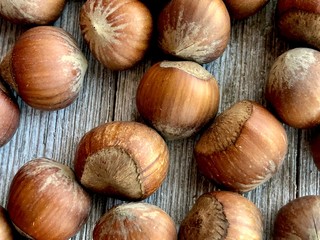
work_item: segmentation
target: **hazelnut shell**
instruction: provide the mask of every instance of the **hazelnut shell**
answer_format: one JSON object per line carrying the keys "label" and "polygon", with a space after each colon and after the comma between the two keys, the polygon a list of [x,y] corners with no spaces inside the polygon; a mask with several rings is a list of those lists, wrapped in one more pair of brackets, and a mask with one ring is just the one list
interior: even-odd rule
{"label": "hazelnut shell", "polygon": [[1,16],[11,22],[18,24],[28,24],[45,25],[50,23],[56,20],[61,14],[65,6],[66,0],[53,0],[49,1],[37,0],[17,0],[13,1],[9,0],[0,0],[0,16]]}
{"label": "hazelnut shell", "polygon": [[320,122],[320,103],[319,99],[320,93],[320,76],[318,73],[320,70],[320,52],[316,50],[308,48],[295,48],[287,51],[278,57],[273,64],[270,70],[266,88],[266,98],[283,122],[295,128],[309,128],[318,125]]}
{"label": "hazelnut shell", "polygon": [[250,201],[239,194],[225,191],[214,191],[216,192],[205,193],[198,198],[192,208],[182,222],[179,231],[178,239],[189,240],[218,239],[235,239],[258,240],[263,239],[263,233],[262,216],[260,210]]}
{"label": "hazelnut shell", "polygon": [[320,219],[319,211],[320,203],[320,196],[313,195],[315,196],[307,196],[299,197],[291,201],[285,205],[281,207],[276,216],[274,227],[274,233],[273,240],[294,239],[319,239]]}
{"label": "hazelnut shell", "polygon": [[157,240],[177,240],[177,233],[174,221],[171,218],[168,214],[158,207],[147,203],[129,203],[114,207],[111,209],[100,218],[96,224],[93,231],[93,240],[118,239],[129,239],[150,240],[148,239]]}
{"label": "hazelnut shell", "polygon": [[245,0],[247,1],[239,0],[224,0],[225,3],[231,17],[235,19],[240,20],[247,18],[255,14],[266,5],[269,1],[270,0]]}
{"label": "hazelnut shell", "polygon": [[18,105],[7,88],[0,82],[0,147],[4,145],[12,138],[16,131],[19,125],[20,119],[20,110]]}
{"label": "hazelnut shell", "polygon": [[194,154],[199,171],[208,178],[213,180],[222,187],[233,191],[242,192],[250,191],[268,180],[278,171],[282,164],[288,147],[286,131],[278,120],[272,114],[259,104],[252,101],[240,101],[229,108],[218,116],[210,127],[202,134],[195,147]]}
{"label": "hazelnut shell", "polygon": [[18,231],[23,235],[31,239],[44,240],[67,240],[76,234],[85,223],[89,215],[91,207],[91,198],[76,181],[73,171],[67,166],[47,158],[38,158],[28,162],[21,167],[15,175],[11,183],[9,192],[7,208],[10,218]]}
{"label": "hazelnut shell", "polygon": [[160,47],[165,53],[184,59],[194,61],[200,63],[208,63],[220,57],[224,51],[229,41],[231,24],[230,23],[230,17],[223,0],[200,0],[196,1],[192,0],[172,0],[161,12],[158,19],[158,43]]}
{"label": "hazelnut shell", "polygon": [[93,55],[106,67],[113,70],[123,70],[132,67],[143,58],[149,46],[151,38],[153,23],[151,14],[146,6],[137,0],[87,0],[81,9],[80,18],[80,23],[81,31]]}
{"label": "hazelnut shell", "polygon": [[303,0],[278,0],[277,7],[277,24],[279,32],[282,36],[291,41],[305,43],[314,47],[320,50],[320,6],[320,0],[305,1]]}
{"label": "hazelnut shell", "polygon": [[168,140],[179,139],[189,137],[196,133],[216,115],[219,105],[219,97],[220,97],[218,84],[215,78],[199,64],[189,61],[162,61],[152,66],[144,75],[140,81],[136,96],[137,109],[143,118],[145,120],[155,128]]}
{"label": "hazelnut shell", "polygon": [[11,51],[10,50],[0,64],[0,72],[5,81],[10,85],[27,104],[35,108],[45,110],[55,110],[63,108],[71,104],[76,98],[82,86],[83,81],[87,68],[87,61],[71,35],[62,29],[54,26],[38,26],[30,29],[23,33],[19,38]]}
{"label": "hazelnut shell", "polygon": [[110,122],[99,126],[86,133],[79,142],[74,159],[75,173],[81,184],[91,191],[122,199],[136,200],[140,200],[149,196],[159,188],[167,174],[169,163],[169,155],[167,145],[160,135],[154,130],[141,123],[140,122]]}

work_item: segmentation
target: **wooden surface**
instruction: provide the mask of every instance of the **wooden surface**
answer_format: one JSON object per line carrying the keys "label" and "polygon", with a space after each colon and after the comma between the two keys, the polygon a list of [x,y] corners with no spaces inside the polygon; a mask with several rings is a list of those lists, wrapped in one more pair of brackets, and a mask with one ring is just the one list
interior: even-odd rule
{"label": "wooden surface", "polygon": [[[152,49],[145,60],[130,70],[119,72],[113,72],[105,68],[92,57],[80,33],[78,18],[80,8],[84,1],[69,1],[62,15],[54,25],[62,27],[74,36],[89,61],[89,67],[85,79],[83,88],[77,100],[70,106],[63,110],[48,112],[33,109],[18,99],[21,112],[21,120],[20,127],[11,141],[0,149],[0,204],[5,206],[10,182],[17,170],[25,163],[31,159],[44,156],[55,159],[72,167],[76,145],[85,132],[102,123],[114,120],[133,120],[140,121],[135,104],[135,93],[140,79],[148,67],[159,58],[157,51]],[[244,99],[254,100],[266,106],[264,95],[265,85],[269,70],[275,58],[289,48],[294,48],[279,37],[275,27],[274,20],[276,1],[270,1],[262,11],[246,20],[240,21],[232,21],[232,30],[231,39],[227,48],[222,57],[211,63],[204,65],[218,80],[221,94],[219,113],[238,101]],[[262,212],[264,217],[264,239],[272,239],[272,229],[276,211],[288,201],[297,197],[312,194],[319,194],[319,174],[312,160],[309,149],[310,131],[300,130],[285,126],[288,135],[289,145],[289,150],[281,169],[271,180],[254,190],[243,195],[255,203]],[[196,165],[192,155],[195,140],[196,136],[185,140],[167,142],[169,147],[171,164],[168,175],[160,189],[145,201],[157,205],[167,212],[176,222],[177,227],[193,204],[196,198],[203,193],[216,189],[213,183],[207,180],[197,172]],[[95,222],[113,205],[122,203],[121,201],[102,196],[94,195],[93,200],[93,208],[88,222],[76,236],[71,239],[81,240],[91,239],[91,233]],[[4,20],[0,20],[0,57],[2,58],[18,37],[27,28],[12,24]]]}

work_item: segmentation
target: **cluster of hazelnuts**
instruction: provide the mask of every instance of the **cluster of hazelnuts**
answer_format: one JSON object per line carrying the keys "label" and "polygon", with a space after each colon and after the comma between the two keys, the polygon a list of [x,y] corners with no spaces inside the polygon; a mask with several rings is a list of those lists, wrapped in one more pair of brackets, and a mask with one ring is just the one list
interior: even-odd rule
{"label": "cluster of hazelnuts", "polygon": [[[219,87],[215,78],[201,64],[213,61],[222,55],[230,38],[230,16],[236,19],[243,19],[255,13],[266,4],[269,0],[172,0],[162,9],[155,22],[147,7],[138,0],[87,0],[80,11],[80,26],[82,34],[92,53],[99,62],[109,69],[118,71],[130,68],[142,59],[149,47],[153,29],[157,29],[158,46],[164,53],[178,57],[180,61],[162,61],[153,65],[144,75],[139,84],[136,95],[137,110],[148,125],[136,122],[109,122],[92,129],[83,136],[77,147],[74,162],[74,170],[51,159],[42,158],[31,160],[19,169],[11,183],[6,211],[0,207],[0,239],[13,239],[11,224],[23,235],[36,240],[68,239],[77,233],[85,223],[90,213],[91,201],[88,191],[134,202],[113,207],[97,222],[93,230],[93,239],[152,239],[156,240],[193,239],[263,239],[262,217],[258,207],[238,193],[248,192],[270,179],[280,168],[287,152],[288,145],[286,131],[278,118],[290,126],[298,128],[311,128],[320,124],[320,51],[306,47],[289,50],[277,58],[270,71],[266,86],[266,98],[276,112],[278,119],[262,105],[248,100],[238,102],[215,118],[219,105]],[[88,67],[88,63],[72,36],[61,28],[50,26],[36,26],[24,32],[0,63],[0,73],[6,84],[0,84],[0,147],[8,142],[19,126],[19,108],[7,85],[12,89],[30,106],[42,110],[55,110],[67,107],[76,99]],[[194,155],[199,171],[225,190],[206,193],[200,196],[181,224],[178,233],[174,222],[163,210],[150,204],[135,202],[147,198],[157,190],[165,179],[169,165],[169,152],[165,141],[185,138],[195,135],[214,119],[212,124],[204,130],[195,146]],[[319,50],[320,40],[317,29],[320,16],[317,11],[320,1],[279,0],[277,8],[277,24],[281,34],[289,40],[300,41]],[[292,201],[281,209],[276,218],[274,239],[314,239],[320,226],[320,219],[317,206],[320,202],[320,196],[305,196]],[[0,4],[0,15],[9,21],[19,24],[48,25],[59,17],[65,5],[65,0],[48,1],[4,0]],[[312,150],[316,164],[320,167],[320,134],[312,141]]]}

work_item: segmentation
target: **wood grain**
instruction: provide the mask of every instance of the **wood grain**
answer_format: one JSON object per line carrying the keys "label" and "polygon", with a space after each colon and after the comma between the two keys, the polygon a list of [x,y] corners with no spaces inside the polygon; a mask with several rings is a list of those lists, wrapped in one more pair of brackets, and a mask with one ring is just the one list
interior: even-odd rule
{"label": "wood grain", "polygon": [[[48,112],[36,110],[28,106],[18,98],[18,103],[21,110],[21,125],[10,142],[0,149],[0,204],[6,207],[7,195],[11,180],[16,172],[23,164],[32,159],[43,156],[54,159],[73,167],[73,159],[76,146],[83,134],[92,128],[102,123],[115,120],[130,120],[141,121],[135,105],[135,94],[139,81],[144,73],[154,62],[163,57],[153,46],[144,60],[132,69],[120,72],[111,71],[105,68],[93,58],[81,36],[78,19],[79,10],[84,1],[68,1],[62,15],[54,24],[63,28],[73,35],[89,61],[89,66],[82,90],[77,100],[70,106],[65,109],[53,112]],[[265,84],[269,70],[275,58],[286,50],[295,46],[287,43],[278,36],[274,21],[276,1],[274,0],[268,3],[264,9],[257,14],[245,20],[239,21],[232,21],[232,30],[230,43],[222,56],[215,61],[203,66],[218,79],[221,95],[219,113],[238,101],[244,99],[254,100],[267,107],[264,96]],[[244,196],[253,201],[263,213],[264,219],[264,239],[272,239],[272,230],[276,212],[282,205],[299,196],[319,194],[319,174],[312,160],[309,148],[310,134],[311,130],[299,130],[285,126],[288,135],[289,145],[289,150],[282,167],[278,173],[270,180]],[[167,178],[158,191],[145,200],[162,208],[175,220],[178,229],[180,223],[193,204],[196,198],[203,193],[217,189],[213,184],[198,173],[193,156],[193,148],[198,135],[188,139],[176,141],[167,141],[170,152],[170,158],[171,164]],[[101,196],[93,195],[93,208],[88,222],[78,234],[71,239],[78,240],[85,240],[90,239],[94,224],[106,210],[122,201]],[[18,26],[0,19],[0,57],[2,58],[13,45],[16,40],[27,27]]]}

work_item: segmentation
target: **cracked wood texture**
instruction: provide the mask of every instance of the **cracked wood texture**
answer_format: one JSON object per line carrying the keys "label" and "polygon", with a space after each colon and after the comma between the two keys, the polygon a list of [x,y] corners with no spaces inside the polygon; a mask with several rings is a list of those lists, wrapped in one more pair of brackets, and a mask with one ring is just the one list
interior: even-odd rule
{"label": "cracked wood texture", "polygon": [[[135,94],[139,81],[146,70],[155,62],[162,58],[154,44],[143,61],[133,68],[129,70],[119,72],[107,70],[93,58],[80,33],[78,17],[80,8],[85,1],[68,1],[62,15],[54,24],[66,30],[74,36],[89,62],[89,66],[80,95],[74,103],[67,108],[57,111],[49,112],[32,109],[18,98],[18,103],[21,110],[21,119],[20,126],[11,141],[0,149],[0,205],[6,206],[10,182],[17,171],[23,164],[32,159],[44,156],[66,164],[73,168],[73,159],[76,146],[83,134],[99,124],[115,120],[130,120],[141,121],[135,105]],[[288,49],[296,47],[280,38],[275,25],[275,16],[276,0],[271,0],[262,10],[255,15],[245,20],[232,22],[231,38],[227,48],[223,55],[215,61],[203,66],[215,76],[219,83],[221,96],[220,101],[219,113],[240,100],[249,99],[267,106],[264,96],[265,85],[269,70],[275,58]],[[243,195],[255,203],[263,214],[264,239],[272,239],[273,224],[276,212],[285,204],[296,197],[314,194],[319,194],[319,174],[312,160],[309,148],[311,130],[299,130],[285,126],[288,135],[289,149],[283,165],[278,173],[267,182],[250,192]],[[144,201],[158,206],[167,212],[174,220],[178,229],[182,220],[191,208],[197,197],[206,192],[217,189],[214,184],[199,174],[193,156],[193,148],[198,135],[188,139],[176,141],[167,141],[170,153],[170,166],[168,175],[159,190]],[[122,201],[98,195],[93,195],[93,207],[87,223],[72,240],[85,240],[90,239],[95,222],[111,207],[122,203]],[[3,58],[7,51],[12,47],[16,40],[27,27],[16,25],[0,19],[0,57]],[[144,1],[153,10],[159,11],[161,5],[155,1]]]}

